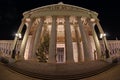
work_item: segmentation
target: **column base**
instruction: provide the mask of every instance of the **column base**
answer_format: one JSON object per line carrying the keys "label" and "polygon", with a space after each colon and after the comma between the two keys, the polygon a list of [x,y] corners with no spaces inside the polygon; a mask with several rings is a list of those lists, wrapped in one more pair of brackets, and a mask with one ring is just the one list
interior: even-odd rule
{"label": "column base", "polygon": [[15,63],[17,61],[15,59],[11,58],[8,59],[9,63]]}
{"label": "column base", "polygon": [[107,58],[106,61],[110,63],[117,63],[119,61],[117,57],[113,57],[111,58]]}

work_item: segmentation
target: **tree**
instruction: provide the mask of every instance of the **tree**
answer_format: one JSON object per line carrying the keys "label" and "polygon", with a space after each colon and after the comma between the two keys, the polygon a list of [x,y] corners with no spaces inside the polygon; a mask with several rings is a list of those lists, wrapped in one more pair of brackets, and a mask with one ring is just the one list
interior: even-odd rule
{"label": "tree", "polygon": [[36,53],[36,55],[38,58],[39,62],[47,62],[48,58],[47,58],[49,47],[49,34],[46,34],[43,38],[43,42],[41,42],[39,47]]}

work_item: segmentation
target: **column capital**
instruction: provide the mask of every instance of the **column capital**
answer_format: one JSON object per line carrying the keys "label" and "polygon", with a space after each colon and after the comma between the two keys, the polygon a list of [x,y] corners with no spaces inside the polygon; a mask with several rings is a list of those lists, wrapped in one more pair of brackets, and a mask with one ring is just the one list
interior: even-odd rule
{"label": "column capital", "polygon": [[56,15],[52,15],[51,17],[58,17]]}
{"label": "column capital", "polygon": [[52,16],[52,20],[55,19],[56,21],[57,17],[58,16]]}
{"label": "column capital", "polygon": [[25,18],[23,18],[22,17],[21,22],[25,22]]}
{"label": "column capital", "polygon": [[70,17],[70,15],[66,15],[63,17]]}
{"label": "column capital", "polygon": [[89,27],[94,27],[95,25],[96,24],[94,20],[91,20],[91,18],[87,18],[86,20],[88,24],[88,25],[92,25]]}
{"label": "column capital", "polygon": [[81,18],[83,16],[76,16],[77,18]]}
{"label": "column capital", "polygon": [[45,17],[43,16],[41,16],[40,19],[45,20]]}
{"label": "column capital", "polygon": [[79,16],[77,17],[76,17],[78,24],[81,23],[83,23],[81,19],[83,17],[81,16],[82,17]]}
{"label": "column capital", "polygon": [[[100,20],[98,19],[91,18],[91,22],[94,22],[96,24],[100,22]],[[94,19],[94,20],[93,21],[93,19]]]}
{"label": "column capital", "polygon": [[36,19],[37,18],[26,18],[25,23],[27,28],[28,27],[30,26],[28,25],[32,26],[30,25],[34,25],[33,24]]}
{"label": "column capital", "polygon": [[64,16],[64,19],[66,23],[68,21],[69,23],[70,18],[69,20],[70,16]]}
{"label": "column capital", "polygon": [[45,19],[44,15],[43,17],[42,15],[40,18],[40,21],[44,21]]}
{"label": "column capital", "polygon": [[23,20],[27,23],[35,21],[36,18],[28,18],[30,17],[26,18]]}
{"label": "column capital", "polygon": [[55,24],[53,22],[57,23],[57,16],[54,16],[53,14],[52,19],[52,23]]}

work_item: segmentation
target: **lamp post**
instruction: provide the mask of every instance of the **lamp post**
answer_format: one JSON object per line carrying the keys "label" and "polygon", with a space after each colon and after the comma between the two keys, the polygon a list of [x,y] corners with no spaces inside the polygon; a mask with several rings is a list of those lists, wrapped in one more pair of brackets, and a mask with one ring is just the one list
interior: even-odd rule
{"label": "lamp post", "polygon": [[110,57],[108,48],[107,47],[104,37],[105,39],[106,35],[105,33],[101,33],[100,36],[101,40],[102,38],[103,44],[105,47],[105,57],[108,58]]}
{"label": "lamp post", "polygon": [[15,58],[16,51],[17,45],[17,43],[20,38],[22,38],[22,37],[21,33],[16,33],[15,36],[17,38],[14,49],[12,51],[12,56],[11,56],[14,60]]}

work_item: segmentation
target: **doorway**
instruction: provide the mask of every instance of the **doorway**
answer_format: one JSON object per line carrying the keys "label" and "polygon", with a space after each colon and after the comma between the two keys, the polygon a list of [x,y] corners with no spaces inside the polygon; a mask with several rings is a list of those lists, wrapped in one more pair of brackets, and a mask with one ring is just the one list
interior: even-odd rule
{"label": "doorway", "polygon": [[61,48],[57,48],[57,53],[56,57],[57,63],[63,63],[64,61],[64,47],[59,47]]}

